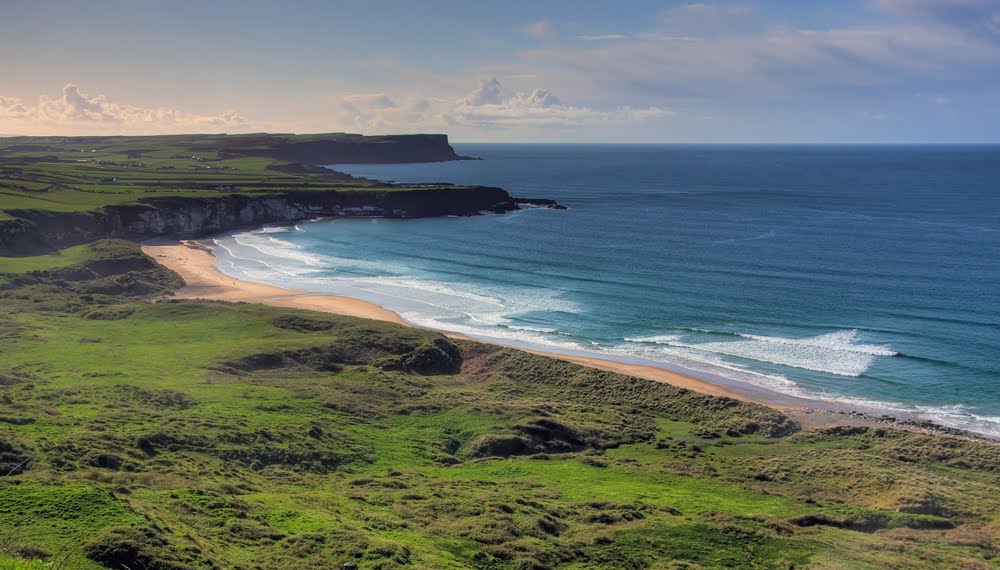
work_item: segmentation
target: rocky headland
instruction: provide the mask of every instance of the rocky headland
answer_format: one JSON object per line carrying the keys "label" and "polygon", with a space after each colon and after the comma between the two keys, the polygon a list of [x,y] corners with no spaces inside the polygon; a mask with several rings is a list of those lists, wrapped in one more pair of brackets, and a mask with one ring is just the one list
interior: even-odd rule
{"label": "rocky headland", "polygon": [[192,238],[249,226],[331,216],[407,218],[505,212],[519,209],[519,203],[555,208],[562,207],[549,199],[514,199],[502,188],[437,184],[395,184],[357,178],[322,167],[330,164],[428,162],[469,159],[456,154],[445,134],[368,136],[337,133],[314,135],[195,135],[180,137],[78,137],[20,138],[0,140],[0,176],[10,182],[16,199],[0,201],[0,255],[22,255],[80,244],[104,238],[142,240],[155,237]]}

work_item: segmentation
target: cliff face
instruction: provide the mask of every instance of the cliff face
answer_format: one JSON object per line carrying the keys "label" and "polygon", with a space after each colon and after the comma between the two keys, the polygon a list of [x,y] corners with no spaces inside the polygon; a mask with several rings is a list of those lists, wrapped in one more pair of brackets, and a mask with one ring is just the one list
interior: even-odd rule
{"label": "cliff face", "polygon": [[246,151],[250,154],[264,155],[292,162],[299,162],[319,165],[357,163],[413,163],[449,161],[462,159],[449,144],[447,135],[440,134],[398,135],[375,137],[332,138],[328,140],[318,140],[297,142],[293,139],[275,145],[271,148],[257,151]]}
{"label": "cliff face", "polygon": [[192,238],[254,225],[288,222],[319,216],[378,216],[400,218],[451,215],[470,215],[482,211],[504,212],[518,208],[506,191],[498,188],[476,188],[472,189],[434,188],[411,192],[403,191],[294,192],[262,196],[226,195],[215,198],[151,198],[138,204],[109,206],[92,212],[71,213],[31,210],[8,211],[18,219],[0,222],[0,255],[32,253],[84,243],[102,238],[115,237],[140,240],[160,236]]}

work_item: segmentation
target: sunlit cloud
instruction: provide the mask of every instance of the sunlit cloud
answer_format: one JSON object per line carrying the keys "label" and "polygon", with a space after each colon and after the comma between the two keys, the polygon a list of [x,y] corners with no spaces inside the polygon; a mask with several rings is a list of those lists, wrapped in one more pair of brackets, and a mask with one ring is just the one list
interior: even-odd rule
{"label": "sunlit cloud", "polygon": [[29,114],[29,108],[25,106],[20,99],[8,97],[0,96],[0,119],[18,119],[23,118]]}
{"label": "sunlit cloud", "polygon": [[596,123],[637,121],[673,115],[671,111],[656,107],[639,109],[626,106],[603,110],[584,106],[564,104],[559,97],[545,89],[537,88],[524,92],[505,89],[495,77],[482,82],[477,88],[442,115],[448,125],[473,125],[490,128],[510,128],[520,126],[534,126],[582,127]]}
{"label": "sunlit cloud", "polygon": [[[870,138],[871,130],[851,130],[850,123],[871,125],[879,110],[905,111],[907,119],[896,131],[904,137],[933,139],[949,128],[957,140],[974,131],[979,139],[994,140],[1000,118],[992,101],[1000,95],[1000,0],[863,0],[864,7],[841,10],[827,23],[820,12],[782,11],[747,0],[732,2],[692,2],[623,17],[608,8],[587,6],[564,18],[550,14],[509,18],[486,32],[474,26],[449,38],[422,36],[420,43],[386,43],[373,52],[362,40],[343,41],[325,52],[289,39],[285,56],[294,55],[303,63],[286,67],[274,81],[270,71],[232,73],[227,82],[192,90],[184,79],[187,70],[174,70],[172,82],[129,83],[128,91],[154,90],[161,107],[121,99],[118,79],[94,73],[84,88],[69,84],[60,92],[16,76],[0,85],[0,133],[156,133],[268,130],[288,132],[348,131],[370,133],[448,132],[457,140],[755,140],[766,132],[778,137],[824,140],[829,136]],[[486,36],[496,41],[487,48],[479,42]],[[893,122],[883,121],[887,140]]]}
{"label": "sunlit cloud", "polygon": [[551,127],[563,129],[583,128],[600,124],[623,123],[668,117],[674,114],[671,110],[658,107],[637,108],[626,106],[603,109],[567,104],[551,91],[542,88],[520,91],[506,88],[497,78],[489,78],[482,81],[471,91],[462,96],[426,98],[408,98],[401,104],[383,94],[365,96],[349,95],[342,98],[339,103],[341,118],[351,128],[370,131],[399,130],[447,130],[454,126],[479,128],[488,130]]}
{"label": "sunlit cloud", "polygon": [[115,102],[103,95],[90,95],[82,91],[77,85],[71,83],[64,86],[59,97],[41,95],[34,107],[16,98],[0,97],[0,127],[6,131],[27,130],[34,133],[77,134],[147,133],[214,132],[227,129],[242,129],[248,126],[247,120],[237,111],[232,110],[216,115],[201,115],[167,107],[144,107]]}

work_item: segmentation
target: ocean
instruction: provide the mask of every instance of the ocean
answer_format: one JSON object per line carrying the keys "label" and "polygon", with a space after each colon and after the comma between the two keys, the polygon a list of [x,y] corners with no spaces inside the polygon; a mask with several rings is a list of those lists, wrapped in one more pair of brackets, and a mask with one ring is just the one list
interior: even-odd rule
{"label": "ocean", "polygon": [[238,278],[373,301],[395,311],[413,323],[512,345],[655,365],[769,392],[820,399],[892,413],[903,411],[946,425],[1000,437],[1000,146],[761,146],[456,144],[456,151],[485,160],[426,164],[332,166],[354,175],[401,182],[446,182],[500,186],[515,196],[553,198],[569,210],[530,208],[503,215],[407,220],[373,219],[325,219],[216,237],[221,270]]}

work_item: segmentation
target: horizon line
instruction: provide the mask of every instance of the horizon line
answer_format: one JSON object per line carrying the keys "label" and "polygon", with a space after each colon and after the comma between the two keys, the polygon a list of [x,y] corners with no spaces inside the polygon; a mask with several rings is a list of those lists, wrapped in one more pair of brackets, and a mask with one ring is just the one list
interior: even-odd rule
{"label": "horizon line", "polygon": [[15,138],[119,138],[213,136],[283,135],[294,136],[339,135],[354,135],[368,137],[443,135],[449,138],[450,144],[535,145],[596,145],[665,146],[669,145],[680,146],[995,146],[1000,145],[1000,139],[993,141],[710,141],[542,141],[506,141],[452,140],[448,133],[381,133],[369,135],[347,131],[289,132],[250,131],[233,133],[221,132],[162,133],[152,134],[75,134],[71,135],[59,134],[0,134],[0,139]]}

